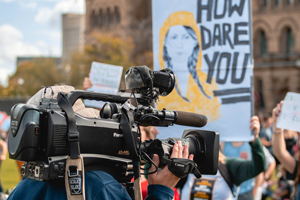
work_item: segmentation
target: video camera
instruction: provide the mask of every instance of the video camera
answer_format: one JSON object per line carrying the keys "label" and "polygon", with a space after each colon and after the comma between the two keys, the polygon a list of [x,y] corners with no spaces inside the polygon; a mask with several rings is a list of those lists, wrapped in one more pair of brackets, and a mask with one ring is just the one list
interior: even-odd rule
{"label": "video camera", "polygon": [[[158,110],[151,106],[158,99],[159,95],[166,96],[173,90],[175,83],[175,76],[171,70],[152,71],[146,66],[130,67],[125,75],[126,87],[131,90],[131,93],[122,92],[115,95],[85,91],[73,90],[70,94],[58,93],[57,99],[43,97],[38,106],[23,104],[17,104],[11,108],[11,126],[9,132],[8,142],[9,158],[25,162],[20,171],[23,177],[40,181],[46,181],[52,179],[65,178],[66,159],[70,152],[70,141],[77,137],[79,141],[80,154],[84,159],[85,171],[100,170],[108,171],[121,183],[129,182],[134,175],[133,165],[137,162],[142,165],[146,163],[151,163],[153,154],[159,154],[161,166],[168,165],[169,169],[177,176],[185,176],[189,173],[194,173],[198,178],[201,174],[216,174],[218,164],[219,136],[218,132],[196,129],[185,130],[181,138],[168,138],[163,140],[155,139],[141,142],[139,126],[169,126],[174,124],[201,127],[207,123],[206,117],[199,114],[177,111]],[[73,110],[69,111],[63,101],[71,106],[79,99],[88,99],[108,102],[101,109],[99,118],[87,118],[74,112],[74,119],[71,118]],[[189,145],[189,153],[194,155],[194,162],[183,162],[179,159],[170,159],[173,146],[179,140]],[[78,134],[69,130],[71,123],[76,124]],[[135,107],[130,101],[135,101]]]}

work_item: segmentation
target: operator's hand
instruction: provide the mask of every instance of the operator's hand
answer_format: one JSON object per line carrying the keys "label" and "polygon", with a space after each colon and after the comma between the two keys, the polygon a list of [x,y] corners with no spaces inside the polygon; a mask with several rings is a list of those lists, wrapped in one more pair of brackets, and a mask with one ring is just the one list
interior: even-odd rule
{"label": "operator's hand", "polygon": [[259,118],[257,116],[253,116],[250,121],[251,125],[250,123],[250,128],[251,132],[253,129],[254,133],[254,139],[251,141],[253,142],[258,138],[260,130],[260,125]]}
{"label": "operator's hand", "polygon": [[85,77],[84,80],[83,85],[83,89],[86,90],[92,87],[93,85],[91,79],[89,77]]}
{"label": "operator's hand", "polygon": [[[180,178],[176,176],[170,171],[169,170],[167,165],[162,169],[160,170],[155,173],[148,176],[148,183],[150,184],[154,184],[163,185],[168,187],[172,189],[175,187]],[[188,147],[186,144],[183,149],[181,141],[177,141],[177,143],[173,147],[171,158],[183,158],[193,160],[194,155],[189,155]],[[159,166],[159,156],[155,154],[154,154],[152,159],[156,166]],[[152,165],[149,171],[150,172],[154,172],[156,169],[154,165]]]}

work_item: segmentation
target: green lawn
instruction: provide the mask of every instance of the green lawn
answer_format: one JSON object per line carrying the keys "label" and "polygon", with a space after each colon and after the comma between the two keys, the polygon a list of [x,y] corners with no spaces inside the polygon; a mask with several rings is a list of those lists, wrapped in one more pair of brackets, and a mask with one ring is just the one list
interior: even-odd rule
{"label": "green lawn", "polygon": [[4,188],[4,192],[6,192],[10,187],[11,191],[17,185],[20,180],[20,174],[18,171],[17,164],[15,160],[9,159],[9,155],[7,153],[7,157],[6,160],[2,161],[1,168],[1,179],[2,187]]}

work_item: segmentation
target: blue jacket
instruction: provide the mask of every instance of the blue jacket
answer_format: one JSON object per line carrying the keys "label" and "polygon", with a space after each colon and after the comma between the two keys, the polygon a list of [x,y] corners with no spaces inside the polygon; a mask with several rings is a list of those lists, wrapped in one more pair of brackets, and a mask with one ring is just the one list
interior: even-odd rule
{"label": "blue jacket", "polygon": [[[126,190],[122,185],[115,180],[112,176],[105,172],[101,171],[93,171],[85,173],[85,190],[86,200],[131,200],[131,199]],[[64,180],[52,180],[45,182],[41,182],[33,180],[27,179],[23,179],[17,186],[13,191],[8,198],[8,200],[51,200],[55,199],[62,200],[66,200],[67,198],[64,182]],[[148,193],[147,200],[153,199],[162,200],[170,200],[173,198],[174,192],[173,190],[165,186],[159,185],[148,185]]]}

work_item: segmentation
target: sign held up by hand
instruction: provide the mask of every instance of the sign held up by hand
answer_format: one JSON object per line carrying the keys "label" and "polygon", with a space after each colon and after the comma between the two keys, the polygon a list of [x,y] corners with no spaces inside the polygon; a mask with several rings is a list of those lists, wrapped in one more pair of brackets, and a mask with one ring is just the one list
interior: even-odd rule
{"label": "sign held up by hand", "polygon": [[[177,110],[202,114],[208,118],[208,122],[204,129],[218,131],[220,132],[220,140],[229,142],[238,141],[251,141],[253,136],[249,128],[252,113],[253,97],[252,93],[253,89],[252,79],[253,75],[252,44],[251,0],[222,1],[216,0],[152,0],[152,13],[154,70],[171,69],[176,76],[176,82],[174,90],[168,95],[160,98],[157,104],[157,109]],[[175,125],[166,129],[160,128],[158,138],[165,138],[170,137],[170,132],[175,137],[181,137],[182,133],[187,127]]]}
{"label": "sign held up by hand", "polygon": [[[92,87],[87,90],[97,92],[101,93],[114,94],[118,92],[121,79],[122,72],[124,67],[120,66],[112,65],[103,63],[93,62],[91,67],[90,76],[91,81],[93,85]],[[86,106],[98,108],[102,108],[105,102],[92,100],[85,100],[84,103]]]}
{"label": "sign held up by hand", "polygon": [[277,122],[277,128],[279,128],[296,131],[299,132],[300,130],[300,94],[291,92],[288,92],[284,99],[284,104],[283,102],[282,110]]}

